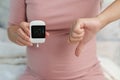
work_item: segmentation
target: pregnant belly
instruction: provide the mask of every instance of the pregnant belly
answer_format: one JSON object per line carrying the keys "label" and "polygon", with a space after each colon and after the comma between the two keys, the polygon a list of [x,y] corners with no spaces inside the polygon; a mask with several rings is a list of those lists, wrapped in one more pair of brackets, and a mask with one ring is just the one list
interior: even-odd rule
{"label": "pregnant belly", "polygon": [[[44,78],[49,80],[49,79],[53,80],[62,79],[70,79],[79,76],[79,73],[82,69],[87,67],[93,64],[96,60],[95,54],[95,45],[93,44],[94,40],[93,40],[86,45],[86,46],[91,45],[91,46],[84,49],[80,56],[81,57],[76,57],[75,54],[75,50],[77,46],[77,44],[70,44],[67,42],[68,36],[68,30],[64,30],[60,31],[50,31],[50,36],[46,39],[46,43],[42,44],[41,43],[39,48],[36,48],[35,46],[27,48],[28,56],[28,66],[40,76],[44,77]],[[94,47],[94,48],[90,48],[93,47]],[[88,53],[89,51],[89,55]]]}

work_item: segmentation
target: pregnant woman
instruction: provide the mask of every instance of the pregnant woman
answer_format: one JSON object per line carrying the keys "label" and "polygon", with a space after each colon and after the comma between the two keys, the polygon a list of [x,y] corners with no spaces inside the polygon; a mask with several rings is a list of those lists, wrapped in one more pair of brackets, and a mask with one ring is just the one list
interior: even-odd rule
{"label": "pregnant woman", "polygon": [[[8,33],[9,39],[15,43],[21,46],[27,46],[27,67],[25,73],[19,77],[19,80],[104,80],[104,77],[98,60],[96,56],[96,40],[95,36],[97,32],[101,30],[103,27],[111,22],[116,20],[120,18],[120,0],[117,0],[113,2],[110,6],[101,13],[99,13],[100,9],[101,0],[51,0],[53,1],[47,0],[11,0],[10,15]],[[36,45],[31,43],[29,37],[30,33],[29,28],[29,23],[34,20],[42,20],[46,22],[46,41],[44,44],[40,44],[40,48],[36,48]]]}

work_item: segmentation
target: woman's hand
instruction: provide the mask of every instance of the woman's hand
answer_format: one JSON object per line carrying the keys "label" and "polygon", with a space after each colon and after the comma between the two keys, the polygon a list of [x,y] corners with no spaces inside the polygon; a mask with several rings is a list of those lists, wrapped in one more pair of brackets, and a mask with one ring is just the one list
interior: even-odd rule
{"label": "woman's hand", "polygon": [[80,19],[75,22],[71,29],[69,37],[69,42],[72,43],[79,43],[77,47],[75,52],[76,56],[80,56],[79,55],[81,52],[85,44],[91,40],[101,28],[102,25],[98,18],[86,18],[84,19]]}
{"label": "woman's hand", "polygon": [[[33,45],[30,40],[30,36],[29,23],[25,22],[23,22],[19,25],[21,26],[11,25],[8,29],[8,36],[10,40],[17,44],[21,46],[33,46]],[[49,34],[47,31],[46,33],[47,37]]]}
{"label": "woman's hand", "polygon": [[17,25],[11,25],[8,29],[8,36],[11,41],[21,46],[32,46],[33,45],[30,41],[30,37],[29,39],[30,34],[29,27],[29,23],[25,22],[22,22],[19,26]]}
{"label": "woman's hand", "polygon": [[69,42],[73,43],[74,42],[78,42],[79,44],[76,49],[75,55],[76,54],[78,56],[82,50],[82,49],[86,43],[92,39],[99,30],[105,27],[105,25],[106,25],[116,20],[120,19],[120,9],[119,11],[120,7],[120,0],[117,0],[115,1],[108,7],[95,18],[80,19],[76,21],[76,22],[71,29],[70,35],[69,38]]}

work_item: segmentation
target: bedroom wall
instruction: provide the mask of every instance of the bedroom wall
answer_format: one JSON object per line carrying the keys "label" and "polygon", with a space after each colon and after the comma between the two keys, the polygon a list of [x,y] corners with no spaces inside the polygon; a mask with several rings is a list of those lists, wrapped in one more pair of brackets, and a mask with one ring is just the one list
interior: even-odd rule
{"label": "bedroom wall", "polygon": [[[119,44],[120,38],[120,20],[119,20],[117,21],[116,21],[108,25],[107,26],[107,27],[101,30],[97,35],[97,53],[102,56],[106,56],[108,57],[115,62],[120,65],[120,63],[118,59],[120,58],[120,52],[119,47],[120,49],[120,42]],[[3,29],[7,28],[7,24],[9,11],[9,0],[0,0],[0,33],[5,35],[1,36],[3,35],[0,35],[0,41],[7,42],[9,42],[9,39],[8,41],[6,30]],[[113,0],[104,0],[103,6],[102,10],[103,9],[110,4]],[[0,51],[1,53],[1,49]]]}

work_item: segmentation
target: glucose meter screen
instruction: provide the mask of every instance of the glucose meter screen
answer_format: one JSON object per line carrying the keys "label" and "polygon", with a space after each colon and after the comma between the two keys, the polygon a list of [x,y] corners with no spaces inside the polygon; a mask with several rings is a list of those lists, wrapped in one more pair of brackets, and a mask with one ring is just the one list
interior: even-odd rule
{"label": "glucose meter screen", "polygon": [[45,38],[45,26],[44,25],[42,26],[32,26],[31,30],[32,34],[32,38]]}

